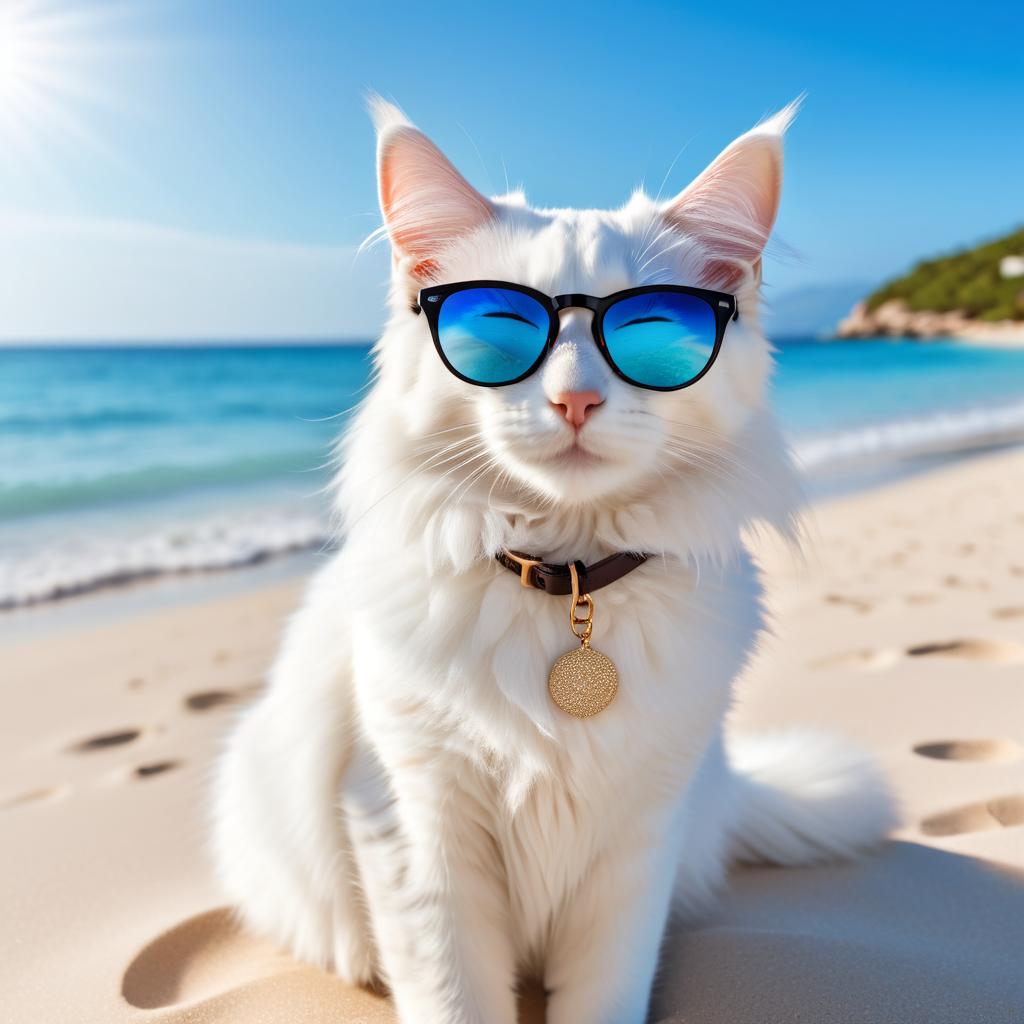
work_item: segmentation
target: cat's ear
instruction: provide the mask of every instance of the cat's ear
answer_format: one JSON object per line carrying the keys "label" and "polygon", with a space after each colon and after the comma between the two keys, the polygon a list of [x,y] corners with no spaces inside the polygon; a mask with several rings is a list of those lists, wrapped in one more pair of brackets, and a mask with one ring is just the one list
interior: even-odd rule
{"label": "cat's ear", "polygon": [[699,241],[708,257],[704,283],[729,290],[741,282],[750,271],[759,278],[761,254],[776,219],[781,191],[783,153],[782,140],[785,131],[797,113],[801,100],[797,100],[731,143],[703,173],[664,207],[663,214],[672,226]]}
{"label": "cat's ear", "polygon": [[495,213],[492,204],[466,181],[433,142],[409,122],[398,108],[377,96],[371,96],[368,103],[378,138],[377,161],[379,198],[387,232],[391,240],[397,261],[407,262],[413,277],[428,278],[433,270],[436,257],[456,238],[481,226],[493,218]]}

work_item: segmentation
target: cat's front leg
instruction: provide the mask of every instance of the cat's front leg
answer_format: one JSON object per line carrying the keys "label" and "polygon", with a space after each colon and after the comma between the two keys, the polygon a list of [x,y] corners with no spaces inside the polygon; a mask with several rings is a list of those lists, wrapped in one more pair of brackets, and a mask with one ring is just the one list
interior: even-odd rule
{"label": "cat's front leg", "polygon": [[515,967],[510,931],[507,887],[499,854],[487,827],[485,804],[460,782],[456,773],[440,770],[437,756],[403,767],[370,765],[360,786],[358,765],[346,800],[353,840],[383,971],[403,1024],[516,1024]]}
{"label": "cat's front leg", "polygon": [[674,830],[665,822],[630,822],[627,834],[600,855],[566,907],[558,915],[549,949],[544,981],[550,993],[546,1024],[642,1024],[647,1018],[649,998],[671,900],[678,852]]}

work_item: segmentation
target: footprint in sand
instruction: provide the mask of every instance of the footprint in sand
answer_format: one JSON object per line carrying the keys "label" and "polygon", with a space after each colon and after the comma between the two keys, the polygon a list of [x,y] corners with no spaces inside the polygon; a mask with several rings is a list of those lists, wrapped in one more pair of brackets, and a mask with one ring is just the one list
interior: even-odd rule
{"label": "footprint in sand", "polygon": [[967,805],[930,816],[920,823],[920,829],[926,836],[947,836],[1014,826],[1024,825],[1024,795],[1012,795]]}
{"label": "footprint in sand", "polygon": [[[1006,664],[1024,662],[1024,645],[1007,642],[982,639],[954,639],[918,644],[905,649],[901,654],[909,658],[934,657],[946,657]],[[879,669],[893,665],[899,660],[901,653],[894,650],[876,650],[865,648],[856,651],[827,655],[808,662],[807,667],[813,669],[822,669],[844,667],[857,667],[865,669]]]}
{"label": "footprint in sand", "polygon": [[56,786],[52,787],[41,787],[23,792],[7,798],[0,799],[0,809],[7,809],[29,804],[54,800],[64,795],[67,791],[65,787]]}
{"label": "footprint in sand", "polygon": [[986,580],[967,580],[954,574],[950,574],[942,578],[941,583],[945,587],[953,589],[961,589],[987,591],[991,589],[990,583]]}
{"label": "footprint in sand", "polygon": [[1016,606],[1014,607],[1003,607],[992,610],[991,614],[994,618],[1001,619],[1010,619],[1024,617],[1024,606]]}
{"label": "footprint in sand", "polygon": [[[298,962],[263,940],[246,933],[225,907],[191,917],[154,939],[135,956],[122,976],[121,993],[128,1005],[145,1010],[164,1010],[159,1019],[165,1024],[193,1024],[197,1022],[260,1021],[269,1024],[291,1024],[295,1022],[385,1021],[394,1019],[383,996],[366,989],[350,987],[334,974]],[[536,1024],[540,1017],[526,1018]]]}
{"label": "footprint in sand", "polygon": [[[158,1019],[165,1024],[225,1024],[229,1021],[265,1022],[269,1024],[290,1024],[294,1022],[391,1021],[396,1019],[384,994],[367,989],[351,987],[334,974],[298,962],[265,941],[247,934],[225,907],[191,917],[154,939],[135,956],[122,976],[121,993],[128,1005],[143,1010],[163,1010]],[[539,985],[530,985],[519,996],[519,1020],[524,1024],[543,1024],[545,994]]]}
{"label": "footprint in sand", "polygon": [[863,614],[871,611],[874,607],[873,603],[865,599],[853,596],[832,593],[824,595],[824,601],[829,604],[848,607]]}
{"label": "footprint in sand", "polygon": [[124,745],[133,742],[141,736],[141,729],[129,728],[96,735],[80,741],[72,745],[69,749],[71,753],[87,753]]}
{"label": "footprint in sand", "polygon": [[259,689],[259,685],[255,684],[251,686],[236,690],[213,690],[198,692],[187,696],[184,700],[185,707],[191,711],[200,712],[235,703],[245,700]]}
{"label": "footprint in sand", "polygon": [[933,759],[959,761],[1000,762],[1008,762],[1017,760],[1024,756],[1024,747],[1016,741],[1007,739],[977,739],[973,740],[950,740],[919,743],[912,748],[916,754]]}
{"label": "footprint in sand", "polygon": [[127,968],[122,980],[122,995],[130,1005],[143,1009],[154,1009],[202,1001],[287,969],[294,962],[259,939],[249,936],[235,922],[228,909],[215,909],[191,918],[164,933],[144,947]]}
{"label": "footprint in sand", "polygon": [[905,654],[910,657],[940,656],[962,658],[973,660],[1008,663],[1024,660],[1024,646],[1007,642],[982,639],[956,639],[915,645],[906,649]]}
{"label": "footprint in sand", "polygon": [[897,658],[896,652],[883,650],[865,649],[824,656],[808,662],[807,666],[812,669],[826,669],[846,666],[868,669],[877,669],[886,667],[896,662]]}
{"label": "footprint in sand", "polygon": [[182,762],[175,760],[166,760],[137,766],[134,770],[133,775],[139,778],[148,778],[165,773],[180,767]]}

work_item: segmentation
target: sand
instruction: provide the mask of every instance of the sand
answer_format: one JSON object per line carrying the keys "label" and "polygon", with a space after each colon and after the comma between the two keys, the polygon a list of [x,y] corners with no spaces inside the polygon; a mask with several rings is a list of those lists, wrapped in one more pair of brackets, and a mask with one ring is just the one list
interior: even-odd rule
{"label": "sand", "polygon": [[[810,723],[841,729],[878,753],[899,790],[906,823],[882,851],[859,863],[812,869],[741,869],[719,907],[696,927],[670,929],[652,1016],[658,1022],[853,1024],[995,1024],[1024,1020],[1024,452],[1019,450],[966,461],[816,508],[810,560],[802,567],[771,545],[760,550],[772,591],[775,635],[743,681],[736,725],[748,728]],[[40,627],[39,611],[31,633],[0,648],[0,907],[0,1021],[28,1024],[119,1024],[123,1022],[286,1024],[394,1021],[385,998],[347,987],[234,929],[204,854],[204,795],[213,752],[238,710],[257,692],[285,617],[298,601],[302,580],[292,579],[175,607],[126,613],[101,625]],[[542,1020],[536,991],[524,1001],[523,1020]]]}

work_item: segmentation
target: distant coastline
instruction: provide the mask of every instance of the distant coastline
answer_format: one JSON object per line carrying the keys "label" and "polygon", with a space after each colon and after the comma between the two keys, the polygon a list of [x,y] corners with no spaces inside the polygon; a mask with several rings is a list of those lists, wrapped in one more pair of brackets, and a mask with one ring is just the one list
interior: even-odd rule
{"label": "distant coastline", "polygon": [[919,339],[923,342],[940,339],[950,339],[979,345],[1024,348],[1024,320],[982,321],[968,316],[962,311],[913,311],[904,300],[892,299],[870,310],[867,301],[858,302],[851,311],[838,325],[834,337],[841,339],[854,339],[892,337]]}
{"label": "distant coastline", "polygon": [[917,264],[911,271],[882,285],[855,305],[837,327],[837,338],[897,337],[916,339],[951,339],[987,346],[1024,347],[1024,229],[1019,229],[1004,237]]}

